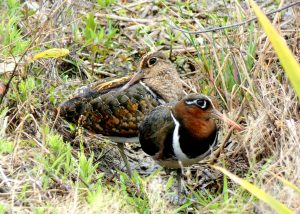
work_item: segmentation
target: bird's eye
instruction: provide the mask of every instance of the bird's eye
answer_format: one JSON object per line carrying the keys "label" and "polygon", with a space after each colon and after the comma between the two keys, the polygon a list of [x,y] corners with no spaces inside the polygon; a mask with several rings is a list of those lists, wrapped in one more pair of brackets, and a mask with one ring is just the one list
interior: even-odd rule
{"label": "bird's eye", "polygon": [[198,99],[196,102],[198,106],[202,109],[207,109],[209,106],[209,102],[208,104],[207,100],[202,99]]}
{"label": "bird's eye", "polygon": [[155,58],[150,58],[148,62],[149,67],[150,66],[153,66],[157,61],[157,59]]}

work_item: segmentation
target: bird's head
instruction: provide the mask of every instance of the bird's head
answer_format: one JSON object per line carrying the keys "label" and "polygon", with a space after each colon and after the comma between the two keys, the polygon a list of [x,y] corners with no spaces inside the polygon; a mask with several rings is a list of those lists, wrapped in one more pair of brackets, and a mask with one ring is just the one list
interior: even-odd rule
{"label": "bird's head", "polygon": [[228,124],[238,130],[243,129],[237,123],[227,117],[216,109],[213,104],[209,97],[199,94],[189,94],[177,103],[174,107],[173,112],[177,120],[181,121],[186,128],[192,131],[199,133],[199,134],[208,135],[216,129],[216,124],[214,119],[220,119]]}
{"label": "bird's head", "polygon": [[160,51],[149,53],[142,57],[139,66],[138,71],[127,84],[126,84],[119,90],[124,90],[128,88],[132,85],[139,81],[143,82],[167,102],[173,101],[177,101],[179,99],[183,96],[183,89],[182,84],[180,80],[179,74],[177,73],[176,69],[169,59],[161,52]]}

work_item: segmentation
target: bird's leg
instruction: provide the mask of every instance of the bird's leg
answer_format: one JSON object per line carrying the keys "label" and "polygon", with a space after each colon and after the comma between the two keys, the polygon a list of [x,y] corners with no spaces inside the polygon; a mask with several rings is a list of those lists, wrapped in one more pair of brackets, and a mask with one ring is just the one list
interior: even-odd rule
{"label": "bird's leg", "polygon": [[118,148],[120,152],[120,154],[125,164],[127,172],[130,177],[132,177],[131,169],[126,155],[125,156],[124,147],[124,143],[117,143]]}
{"label": "bird's leg", "polygon": [[173,198],[176,200],[174,202],[177,204],[183,204],[185,200],[185,199],[181,197],[182,189],[182,168],[178,168],[176,171],[177,175],[177,199]]}
{"label": "bird's leg", "polygon": [[[182,168],[179,168],[175,170],[174,169],[164,168],[164,169],[167,175],[168,174],[170,173],[170,170],[175,171],[176,171],[177,187],[177,194],[172,194],[169,198],[170,202],[177,205],[181,205],[185,203],[186,199],[187,192],[183,190],[185,190],[185,188],[182,189],[183,186],[184,188],[184,185],[182,185]],[[181,197],[181,194],[185,195],[183,196],[185,197]]]}
{"label": "bird's leg", "polygon": [[177,188],[178,200],[179,200],[181,192],[182,192],[182,168],[179,168],[176,170],[177,174]]}
{"label": "bird's leg", "polygon": [[[177,202],[178,204],[182,204],[185,203],[186,199],[186,197],[188,194],[188,192],[184,183],[182,180],[183,168],[179,168],[176,170],[177,174],[177,191],[178,197]],[[184,197],[179,197],[182,195]]]}

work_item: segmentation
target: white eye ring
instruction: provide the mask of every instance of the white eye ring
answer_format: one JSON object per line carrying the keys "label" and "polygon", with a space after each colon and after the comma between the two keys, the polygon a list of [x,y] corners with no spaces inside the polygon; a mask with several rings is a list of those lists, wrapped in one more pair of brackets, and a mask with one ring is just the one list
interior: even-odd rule
{"label": "white eye ring", "polygon": [[206,100],[202,100],[203,102],[203,104],[202,105],[198,105],[200,104],[196,101],[197,104],[200,108],[205,109],[206,109],[207,105],[207,101]]}
{"label": "white eye ring", "polygon": [[188,105],[196,104],[196,101],[194,100],[190,101],[188,100],[184,102]]}
{"label": "white eye ring", "polygon": [[198,106],[202,109],[206,109],[207,107],[207,101],[206,100],[202,100],[203,102],[202,106],[201,104],[200,106],[198,102],[197,101],[199,100],[190,100],[192,101],[186,100],[188,101],[185,101],[187,105],[193,105],[194,104]]}

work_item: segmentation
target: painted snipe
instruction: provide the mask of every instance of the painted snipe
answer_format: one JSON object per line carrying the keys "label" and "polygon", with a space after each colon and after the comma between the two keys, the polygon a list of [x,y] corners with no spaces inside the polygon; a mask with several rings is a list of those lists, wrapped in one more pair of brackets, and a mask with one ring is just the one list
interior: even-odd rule
{"label": "painted snipe", "polygon": [[160,105],[167,102],[177,101],[184,96],[182,84],[179,76],[174,65],[170,62],[164,54],[160,52],[154,52],[146,55],[141,59],[137,73],[132,76],[126,76],[122,78],[110,79],[93,83],[80,89],[78,94],[72,98],[64,102],[59,106],[58,111],[61,117],[70,122],[81,125],[89,131],[97,134],[101,134],[108,137],[117,144],[130,176],[131,173],[130,167],[124,152],[124,142],[138,142],[138,125],[151,110]]}
{"label": "painted snipe", "polygon": [[215,109],[210,99],[206,96],[199,94],[191,94],[186,96],[177,102],[163,105],[155,108],[151,113],[146,116],[144,120],[139,126],[139,140],[143,151],[149,155],[160,165],[167,168],[177,169],[178,189],[178,194],[181,190],[181,179],[182,167],[189,166],[198,162],[210,154],[213,148],[217,143],[218,130],[214,119],[221,119],[240,131],[240,126]]}

